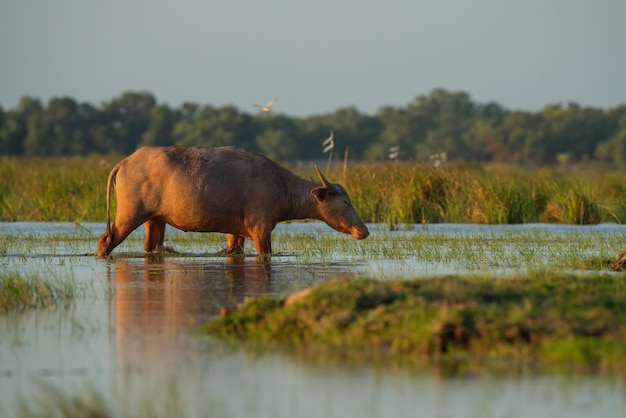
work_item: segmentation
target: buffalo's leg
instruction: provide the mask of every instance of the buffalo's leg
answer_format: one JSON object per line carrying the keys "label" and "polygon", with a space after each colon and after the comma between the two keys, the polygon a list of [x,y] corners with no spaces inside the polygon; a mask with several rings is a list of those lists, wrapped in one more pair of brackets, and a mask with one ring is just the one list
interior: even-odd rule
{"label": "buffalo's leg", "polygon": [[253,237],[257,251],[258,256],[269,256],[271,253],[271,231],[264,228],[259,228],[253,232]]}
{"label": "buffalo's leg", "polygon": [[145,234],[144,245],[144,250],[147,252],[161,251],[165,251],[169,250],[163,246],[165,229],[166,225],[164,221],[160,219],[156,218],[152,218],[144,223]]}
{"label": "buffalo's leg", "polygon": [[244,254],[245,239],[242,235],[227,234],[227,247],[225,251],[226,255]]}
{"label": "buffalo's leg", "polygon": [[107,231],[101,235],[98,241],[98,246],[96,252],[96,256],[103,257],[109,255],[112,250],[116,247],[133,231],[143,222],[139,221],[131,222],[120,222],[116,219],[111,225],[111,232],[110,236]]}

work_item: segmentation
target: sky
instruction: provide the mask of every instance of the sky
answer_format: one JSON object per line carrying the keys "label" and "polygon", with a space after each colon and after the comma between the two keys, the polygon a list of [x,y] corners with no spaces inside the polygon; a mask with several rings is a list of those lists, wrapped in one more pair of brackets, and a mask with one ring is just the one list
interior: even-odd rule
{"label": "sky", "polygon": [[243,112],[257,113],[256,105],[278,97],[272,111],[291,116],[308,116],[331,113],[338,109],[353,106],[363,113],[375,114],[384,106],[402,107],[437,88],[468,93],[476,103],[496,102],[510,110],[540,111],[547,104],[575,102],[581,105],[607,109],[626,102],[626,1],[622,0],[270,0],[0,0],[0,105],[5,109],[16,108],[22,96],[36,97],[46,104],[51,97],[66,96],[98,106],[128,91],[148,91],[160,102],[178,108],[184,101],[215,106],[233,105]]}

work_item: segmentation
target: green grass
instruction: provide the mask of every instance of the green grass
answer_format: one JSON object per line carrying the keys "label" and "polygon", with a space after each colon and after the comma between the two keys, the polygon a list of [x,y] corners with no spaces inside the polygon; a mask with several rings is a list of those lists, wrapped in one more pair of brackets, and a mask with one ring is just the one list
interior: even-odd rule
{"label": "green grass", "polygon": [[0,274],[0,313],[12,310],[22,310],[34,308],[50,308],[60,306],[66,306],[75,299],[77,289],[75,285],[69,280],[53,277],[46,279],[42,278],[39,273],[31,273],[21,274],[17,272],[7,271],[2,271]]}
{"label": "green grass", "polygon": [[[530,268],[607,269],[621,251],[625,251],[626,232],[610,231],[602,227],[577,228],[559,227],[559,232],[531,227],[481,230],[476,227],[470,230],[459,229],[451,231],[446,228],[431,225],[425,230],[420,226],[410,231],[391,231],[384,226],[372,226],[372,233],[366,240],[356,241],[351,237],[320,226],[325,232],[276,230],[271,237],[275,253],[294,254],[298,262],[339,259],[373,264],[390,261],[413,263],[443,263],[456,269],[473,271],[501,269],[514,270],[524,270]],[[44,255],[63,254],[78,256],[94,253],[99,231],[93,233],[78,226],[72,232],[48,234],[28,233],[4,234],[0,236],[0,256],[7,256],[13,265],[27,264],[33,260],[20,254],[42,254],[35,259],[41,264],[50,258]],[[169,228],[166,234],[166,243],[178,251],[194,253],[214,253],[224,248],[226,243],[225,235],[216,233],[184,233]],[[132,234],[113,252],[143,252],[143,237],[139,234]],[[254,243],[246,241],[247,253],[255,253]],[[62,259],[71,262],[72,257]]]}
{"label": "green grass", "polygon": [[242,305],[238,311],[223,316],[207,325],[203,332],[232,340],[243,340],[258,345],[277,344],[307,351],[390,358],[412,362],[435,358],[508,359],[564,364],[569,366],[626,370],[626,283],[622,275],[599,274],[581,275],[544,272],[506,279],[497,279],[482,277],[451,277],[406,281],[348,280],[327,282],[314,289],[295,303],[285,304],[286,298],[261,298]]}
{"label": "green grass", "polygon": [[117,158],[88,157],[70,158],[21,158],[3,157],[0,166],[0,221],[49,221],[76,222],[105,219],[105,198],[108,173]]}
{"label": "green grass", "polygon": [[626,234],[605,232],[601,229],[568,231],[557,233],[540,229],[466,231],[436,231],[434,226],[426,230],[418,229],[410,232],[400,231],[376,230],[366,240],[355,242],[351,237],[334,233],[304,233],[282,232],[273,234],[276,251],[293,251],[302,259],[318,259],[322,260],[335,258],[361,260],[374,264],[378,261],[389,261],[423,263],[443,263],[459,270],[519,270],[543,268],[550,269],[607,269],[624,247]]}
{"label": "green grass", "polygon": [[[345,186],[352,198],[355,207],[365,222],[394,225],[426,222],[433,223],[463,223],[508,224],[542,222],[576,224],[593,224],[601,222],[626,222],[626,188],[623,181],[623,172],[580,171],[546,168],[536,169],[513,167],[449,164],[439,167],[409,163],[389,164],[362,164],[354,163],[349,166]],[[64,221],[81,222],[105,220],[105,202],[106,182],[110,169],[121,157],[92,157],[62,158],[25,158],[3,157],[0,166],[0,221]],[[291,167],[295,173],[306,178],[316,178],[312,167]],[[341,167],[333,167],[327,177],[332,181],[343,182],[343,173]]]}
{"label": "green grass", "polygon": [[[435,167],[412,164],[390,164],[386,165],[357,165],[351,168],[345,186],[353,198],[355,206],[369,223],[418,223],[425,221],[432,223],[460,223],[509,224],[543,222],[575,224],[593,224],[601,222],[624,222],[626,215],[622,181],[622,173],[564,171],[555,169],[526,169],[517,167],[450,165]],[[339,178],[339,170],[329,173],[329,178]]]}

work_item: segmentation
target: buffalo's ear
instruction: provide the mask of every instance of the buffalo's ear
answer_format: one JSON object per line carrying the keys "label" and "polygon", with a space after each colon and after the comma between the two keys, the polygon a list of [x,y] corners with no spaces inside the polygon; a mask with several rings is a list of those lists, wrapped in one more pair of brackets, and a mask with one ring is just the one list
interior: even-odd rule
{"label": "buffalo's ear", "polygon": [[316,199],[318,202],[322,202],[326,199],[328,194],[328,190],[324,187],[317,187],[310,192]]}

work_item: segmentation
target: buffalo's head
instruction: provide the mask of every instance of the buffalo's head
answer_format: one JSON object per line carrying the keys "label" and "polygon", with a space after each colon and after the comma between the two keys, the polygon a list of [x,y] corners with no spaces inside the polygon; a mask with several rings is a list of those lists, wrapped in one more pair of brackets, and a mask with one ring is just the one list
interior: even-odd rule
{"label": "buffalo's head", "polygon": [[368,229],[356,212],[346,191],[341,185],[329,182],[320,171],[316,165],[315,169],[322,183],[322,187],[316,188],[310,191],[319,204],[318,209],[321,219],[334,229],[340,232],[350,234],[356,239],[364,239],[368,237],[369,233]]}

